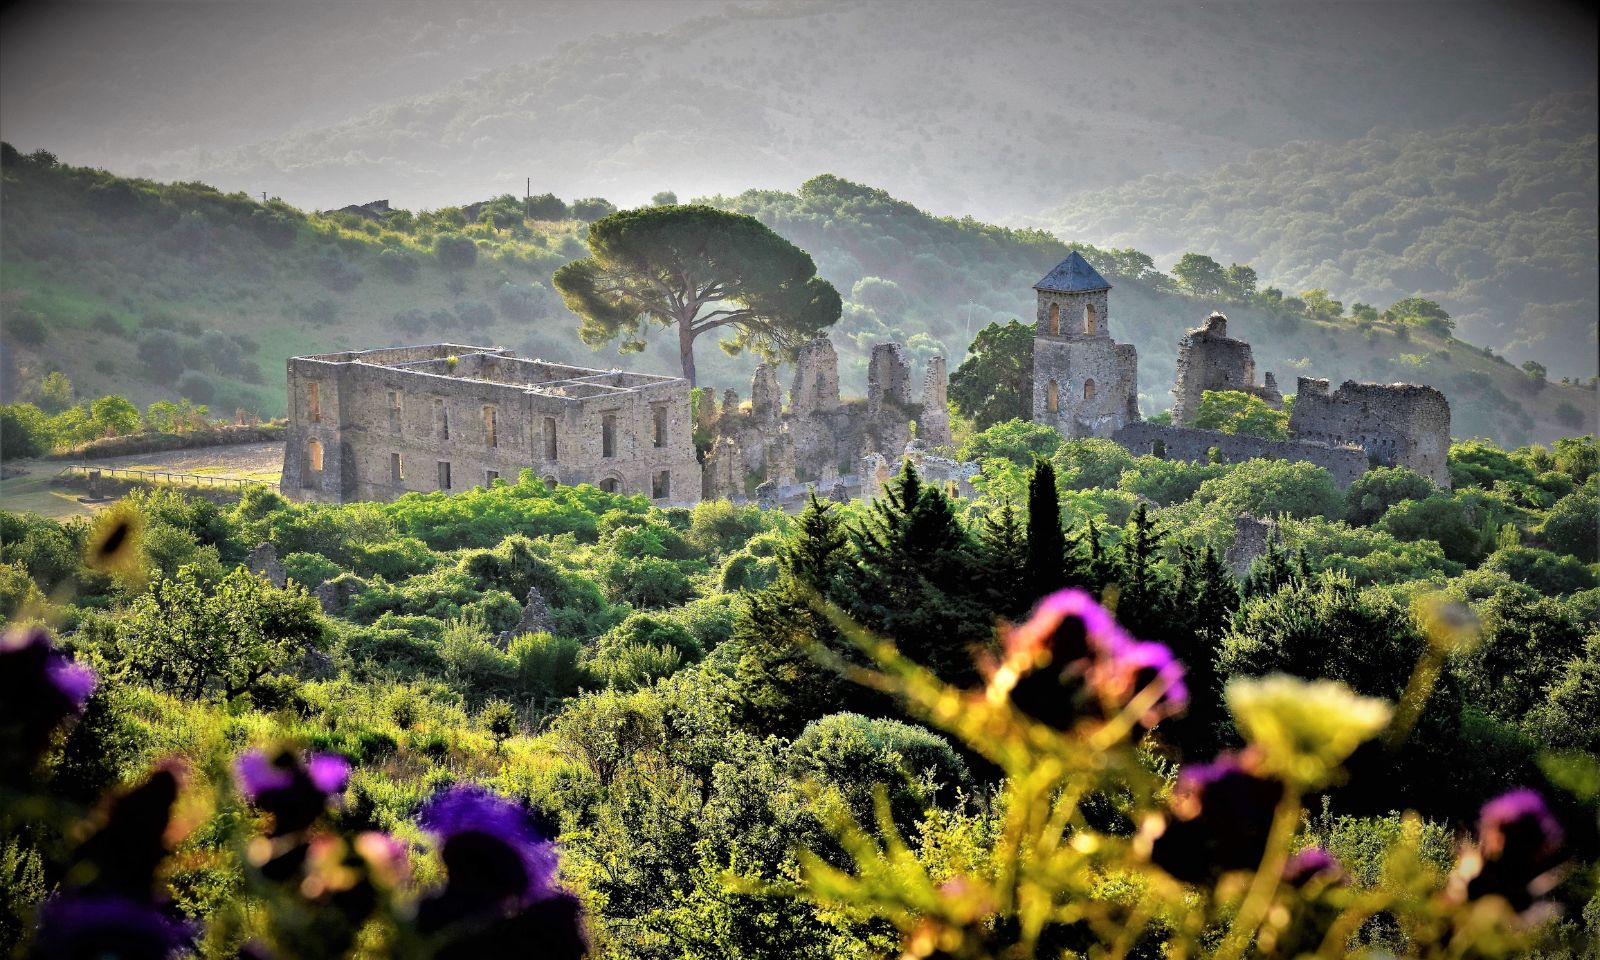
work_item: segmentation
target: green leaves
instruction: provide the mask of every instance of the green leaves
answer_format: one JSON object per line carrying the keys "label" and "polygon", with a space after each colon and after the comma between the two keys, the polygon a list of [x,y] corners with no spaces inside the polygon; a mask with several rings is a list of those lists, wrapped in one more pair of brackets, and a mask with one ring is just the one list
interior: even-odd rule
{"label": "green leaves", "polygon": [[552,281],[570,309],[581,317],[580,337],[593,347],[621,338],[621,351],[641,350],[650,325],[677,327],[684,375],[694,381],[693,340],[703,333],[726,326],[730,330],[722,345],[731,353],[751,348],[766,357],[782,354],[815,337],[838,319],[842,305],[836,289],[818,277],[811,257],[752,217],[696,205],[654,207],[615,213],[593,223],[587,236],[590,256],[557,269]]}

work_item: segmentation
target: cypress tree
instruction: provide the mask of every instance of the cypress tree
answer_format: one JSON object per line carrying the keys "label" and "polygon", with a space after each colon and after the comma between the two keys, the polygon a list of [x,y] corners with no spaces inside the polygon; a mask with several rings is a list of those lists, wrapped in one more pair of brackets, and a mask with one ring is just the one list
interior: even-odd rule
{"label": "cypress tree", "polygon": [[1053,465],[1047,460],[1036,458],[1029,479],[1026,579],[1029,605],[1066,584],[1066,538],[1062,527],[1060,502]]}

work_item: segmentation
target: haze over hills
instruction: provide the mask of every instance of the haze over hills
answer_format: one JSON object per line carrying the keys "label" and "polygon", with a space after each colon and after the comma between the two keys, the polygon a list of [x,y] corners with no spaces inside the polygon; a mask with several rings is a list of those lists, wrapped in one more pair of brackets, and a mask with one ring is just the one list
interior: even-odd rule
{"label": "haze over hills", "polygon": [[[879,185],[927,209],[1004,223],[1058,205],[1066,195],[1150,173],[1197,172],[1292,139],[1341,140],[1383,123],[1404,131],[1496,118],[1524,100],[1587,82],[1596,64],[1591,31],[1572,7],[1451,4],[1444,18],[1439,4],[1227,4],[796,2],[733,5],[720,15],[683,20],[705,7],[647,4],[626,35],[615,21],[595,19],[586,35],[548,7],[402,5],[396,10],[347,5],[295,28],[267,23],[273,4],[226,32],[215,10],[145,51],[182,64],[203,38],[212,56],[184,70],[140,67],[164,82],[145,106],[126,93],[99,99],[59,78],[72,139],[52,136],[50,118],[16,111],[38,84],[26,75],[8,74],[7,138],[24,150],[43,146],[123,172],[279,195],[302,207],[330,208],[385,196],[406,207],[436,207],[520,189],[526,177],[563,196],[603,195],[627,206],[666,186],[685,196],[792,185],[823,170]],[[149,86],[131,64],[96,68],[105,88]],[[583,35],[552,54],[550,39]]]}
{"label": "haze over hills", "polygon": [[1205,174],[1155,174],[1110,189],[1078,193],[1034,221],[1064,237],[1081,237],[1106,246],[1132,245],[1167,264],[1189,249],[1252,264],[1265,280],[1292,292],[1322,286],[1377,305],[1415,294],[1438,300],[1456,317],[1462,338],[1493,345],[1515,360],[1535,359],[1559,375],[1592,376],[1599,356],[1596,250],[1600,203],[1597,181],[1596,96],[1593,89],[1548,97],[1508,120],[1410,134],[1384,129],[1341,143],[1295,142],[1264,150]]}

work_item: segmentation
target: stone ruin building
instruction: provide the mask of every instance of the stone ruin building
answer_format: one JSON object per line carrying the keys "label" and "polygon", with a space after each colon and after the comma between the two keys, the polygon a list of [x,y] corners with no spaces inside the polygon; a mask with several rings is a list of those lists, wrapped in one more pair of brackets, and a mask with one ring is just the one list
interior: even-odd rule
{"label": "stone ruin building", "polygon": [[841,399],[837,357],[831,340],[820,338],[803,345],[795,362],[788,407],[784,409],[775,367],[762,363],[753,376],[749,404],[743,404],[734,390],[724,392],[719,410],[704,401],[699,412],[701,430],[715,438],[706,460],[704,496],[709,499],[746,500],[754,483],[755,500],[763,506],[793,508],[810,492],[840,500],[859,495],[870,485],[865,466],[873,456],[896,462],[912,446],[920,458],[952,444],[947,401],[947,365],[943,357],[933,357],[927,363],[919,389],[902,346],[891,343],[876,344],[870,356],[867,397],[849,400]]}
{"label": "stone ruin building", "polygon": [[1249,344],[1227,336],[1227,317],[1215,312],[1181,339],[1171,425],[1144,422],[1137,407],[1137,347],[1112,341],[1107,321],[1110,285],[1076,250],[1037,283],[1037,321],[1034,344],[1033,420],[1055,426],[1065,437],[1108,437],[1137,453],[1193,461],[1238,462],[1258,457],[1310,462],[1328,469],[1340,486],[1347,486],[1374,465],[1408,467],[1446,488],[1450,483],[1446,457],[1449,445],[1450,410],[1444,395],[1430,386],[1346,382],[1330,394],[1327,380],[1300,377],[1286,440],[1271,440],[1191,427],[1205,390],[1234,390],[1247,393],[1281,409],[1284,400],[1270,372],[1262,385],[1255,384],[1254,360]]}
{"label": "stone ruin building", "polygon": [[1227,317],[1214,311],[1200,328],[1189,330],[1179,342],[1172,419],[1175,424],[1187,426],[1194,422],[1205,391],[1236,391],[1259,397],[1275,408],[1282,409],[1283,398],[1272,372],[1265,373],[1263,386],[1255,385],[1255,368],[1252,350],[1248,343],[1227,336]]}
{"label": "stone ruin building", "polygon": [[294,499],[339,503],[360,500],[389,500],[412,491],[461,491],[502,479],[514,482],[522,469],[532,469],[549,484],[592,483],[610,492],[647,495],[661,504],[692,504],[700,499],[701,473],[691,433],[689,384],[683,378],[593,369],[520,358],[503,349],[447,343],[291,358],[288,362],[290,417],[281,482],[282,493]]}

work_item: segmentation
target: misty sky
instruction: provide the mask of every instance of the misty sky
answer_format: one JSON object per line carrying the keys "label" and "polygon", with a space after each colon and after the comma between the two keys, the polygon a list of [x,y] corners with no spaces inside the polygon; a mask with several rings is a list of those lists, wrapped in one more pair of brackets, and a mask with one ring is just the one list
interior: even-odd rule
{"label": "misty sky", "polygon": [[1546,93],[1594,83],[1594,18],[1574,3],[1095,3],[779,0],[730,4],[708,0],[530,0],[526,2],[120,2],[38,2],[13,5],[0,17],[0,135],[21,149],[49,148],[68,162],[160,179],[195,179],[318,208],[385,197],[408,207],[437,206],[520,190],[525,175],[565,197],[599,194],[630,204],[666,188],[688,196],[794,185],[819,171],[860,177],[933,209],[1016,223],[1072,193],[1152,172],[1199,172],[1290,139],[1345,139],[1384,123],[1404,130],[1487,120]]}

